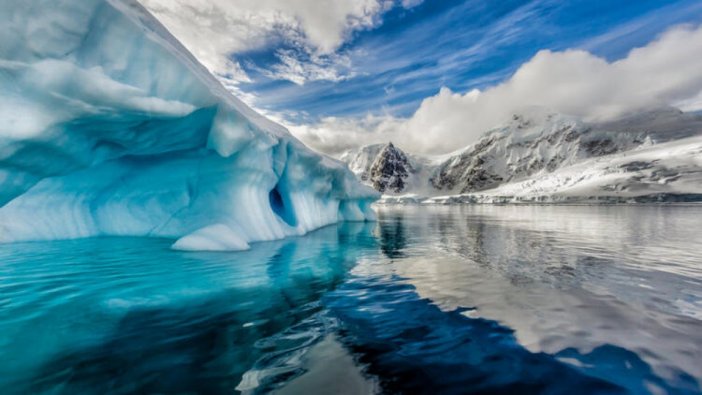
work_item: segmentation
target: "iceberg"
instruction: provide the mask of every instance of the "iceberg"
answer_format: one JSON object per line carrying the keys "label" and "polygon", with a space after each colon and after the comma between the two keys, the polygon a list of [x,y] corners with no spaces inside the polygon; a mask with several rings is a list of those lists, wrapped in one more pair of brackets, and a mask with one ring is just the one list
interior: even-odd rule
{"label": "iceberg", "polygon": [[239,250],[248,248],[249,242],[278,239],[303,233],[339,221],[363,221],[375,218],[370,206],[379,194],[359,184],[344,164],[311,151],[281,126],[260,115],[232,95],[168,31],[135,0],[28,0],[3,2],[0,6],[0,242],[64,239],[103,236],[150,236],[176,239],[174,248],[186,250]]}

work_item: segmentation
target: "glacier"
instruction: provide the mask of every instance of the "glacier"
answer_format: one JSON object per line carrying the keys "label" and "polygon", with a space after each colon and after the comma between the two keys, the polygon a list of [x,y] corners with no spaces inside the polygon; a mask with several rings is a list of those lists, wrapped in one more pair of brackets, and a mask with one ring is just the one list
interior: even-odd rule
{"label": "glacier", "polygon": [[239,250],[248,248],[250,242],[295,236],[338,221],[361,221],[374,219],[371,203],[379,197],[375,191],[359,184],[344,164],[311,151],[279,125],[258,114],[226,90],[153,16],[134,0],[26,0],[0,3],[0,242],[64,239],[103,236],[144,236],[173,238],[176,250]]}

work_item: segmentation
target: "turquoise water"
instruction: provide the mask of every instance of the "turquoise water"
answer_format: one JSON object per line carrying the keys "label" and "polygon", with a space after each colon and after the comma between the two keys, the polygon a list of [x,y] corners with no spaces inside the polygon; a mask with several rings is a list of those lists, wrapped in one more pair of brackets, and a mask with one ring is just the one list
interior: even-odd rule
{"label": "turquoise water", "polygon": [[170,240],[117,238],[0,245],[0,393],[258,393],[277,391],[284,393],[702,393],[702,207],[688,206],[530,207],[464,206],[381,208],[377,224],[349,223],[325,228],[303,237],[253,245],[250,251],[238,253],[186,253],[169,250]]}

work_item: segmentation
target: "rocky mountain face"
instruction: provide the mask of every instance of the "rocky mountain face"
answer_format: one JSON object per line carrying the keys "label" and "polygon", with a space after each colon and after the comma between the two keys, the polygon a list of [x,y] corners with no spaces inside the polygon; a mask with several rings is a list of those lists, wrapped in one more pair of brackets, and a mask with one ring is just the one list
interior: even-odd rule
{"label": "rocky mountain face", "polygon": [[[564,173],[560,170],[590,161],[600,162],[612,157],[632,154],[648,147],[702,135],[702,115],[683,113],[676,109],[669,108],[649,112],[605,123],[587,123],[572,117],[536,111],[528,114],[516,114],[502,127],[487,132],[478,142],[455,153],[438,158],[426,158],[404,153],[391,144],[365,147],[342,158],[363,181],[385,194],[414,194],[426,196],[469,194],[495,190],[504,186],[537,179],[545,179],[547,174]],[[632,172],[631,179],[639,183],[642,176],[636,166],[625,166],[617,171]],[[613,188],[604,182],[605,175],[613,172],[603,172],[603,188]],[[660,150],[651,150],[659,155],[663,155]],[[618,185],[619,189],[626,189],[626,185]],[[555,189],[549,189],[550,193],[557,193]],[[653,164],[644,164],[649,169]]]}
{"label": "rocky mountain face", "polygon": [[386,191],[398,193],[404,191],[406,184],[406,180],[410,175],[414,171],[406,154],[396,147],[391,142],[382,149],[373,162],[369,170],[369,181],[374,188],[380,192],[386,192]]}
{"label": "rocky mountain face", "polygon": [[377,190],[384,193],[401,193],[405,191],[408,185],[409,179],[415,175],[416,171],[414,161],[408,157],[409,156],[391,142],[387,144],[377,144],[365,146],[358,150],[345,152],[340,158],[341,161],[345,162],[356,176],[364,183],[371,186]]}
{"label": "rocky mountain face", "polygon": [[466,193],[487,190],[508,182],[526,178],[544,171],[549,172],[586,158],[607,155],[631,149],[646,143],[646,134],[641,132],[625,133],[617,133],[594,129],[592,125],[585,124],[574,119],[558,115],[548,115],[541,117],[514,115],[510,123],[505,127],[489,132],[475,144],[440,164],[429,181],[435,189],[452,193]]}

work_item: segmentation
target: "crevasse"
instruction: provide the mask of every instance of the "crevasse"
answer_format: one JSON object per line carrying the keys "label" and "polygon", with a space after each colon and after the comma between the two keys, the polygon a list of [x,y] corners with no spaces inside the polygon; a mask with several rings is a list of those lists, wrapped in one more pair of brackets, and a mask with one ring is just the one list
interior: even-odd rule
{"label": "crevasse", "polygon": [[244,250],[250,242],[303,234],[313,229],[342,220],[370,220],[374,216],[370,205],[378,194],[358,183],[345,165],[312,152],[280,126],[258,114],[230,94],[171,34],[134,0],[26,0],[0,3],[0,242],[76,238],[109,235],[166,237],[176,239],[174,248],[189,250]]}

